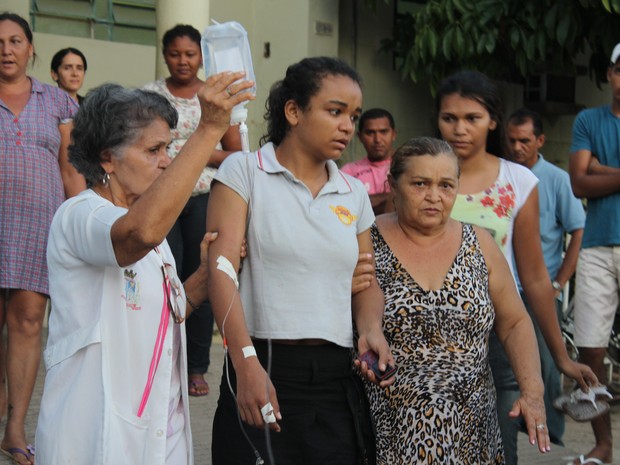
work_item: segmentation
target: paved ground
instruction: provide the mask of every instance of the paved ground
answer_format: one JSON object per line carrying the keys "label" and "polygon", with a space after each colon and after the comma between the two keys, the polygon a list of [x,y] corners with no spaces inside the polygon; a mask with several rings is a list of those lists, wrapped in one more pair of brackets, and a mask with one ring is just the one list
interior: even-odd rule
{"label": "paved ground", "polygon": [[[216,405],[222,366],[223,352],[220,338],[214,337],[211,356],[212,366],[207,377],[211,390],[211,394],[202,398],[192,398],[191,403],[192,426],[194,439],[195,457],[195,465],[211,465],[210,449],[212,420]],[[590,449],[594,442],[589,423],[577,423],[567,418],[567,428],[565,436],[566,448],[554,447],[551,453],[543,455],[527,443],[527,439],[525,435],[520,438],[519,447],[520,463],[523,465],[550,464],[565,465],[570,458],[577,452],[584,453]],[[44,372],[41,368],[27,422],[27,433],[29,438],[34,438],[34,432],[43,383]],[[620,405],[613,405],[612,410],[613,433],[617,440],[614,452],[616,459],[614,463],[620,464]],[[0,456],[0,465],[11,465],[11,461],[4,456]]]}

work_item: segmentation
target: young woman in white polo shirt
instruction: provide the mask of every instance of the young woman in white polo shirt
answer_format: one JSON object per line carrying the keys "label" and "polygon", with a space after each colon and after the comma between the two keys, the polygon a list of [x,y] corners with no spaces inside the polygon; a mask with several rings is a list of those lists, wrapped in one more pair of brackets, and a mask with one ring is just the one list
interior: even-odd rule
{"label": "young woman in white polo shirt", "polygon": [[[384,298],[375,280],[367,290],[351,297],[351,278],[360,252],[372,253],[369,229],[375,218],[363,184],[338,170],[336,163],[355,133],[355,123],[361,112],[362,98],[358,73],[337,58],[307,58],[289,67],[285,78],[272,87],[267,104],[268,134],[263,138],[267,143],[255,153],[230,155],[220,167],[211,191],[207,228],[220,234],[211,247],[209,257],[211,304],[228,350],[213,431],[213,465],[248,464],[260,456],[279,465],[314,463],[344,465],[361,463],[360,426],[355,417],[363,413],[352,370],[353,321],[359,334],[357,353],[371,349],[378,353],[380,369],[394,363],[382,331]],[[239,252],[244,236],[248,242],[248,255],[244,261],[238,292],[233,281],[239,268]],[[363,375],[377,381],[364,362]]]}

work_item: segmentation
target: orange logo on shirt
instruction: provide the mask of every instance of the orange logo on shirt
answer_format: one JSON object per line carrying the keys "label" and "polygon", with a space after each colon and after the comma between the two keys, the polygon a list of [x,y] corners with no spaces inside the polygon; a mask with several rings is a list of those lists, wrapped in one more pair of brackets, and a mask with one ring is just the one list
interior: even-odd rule
{"label": "orange logo on shirt", "polygon": [[353,215],[346,207],[342,206],[334,206],[336,207],[330,205],[330,209],[337,215],[339,220],[344,224],[348,226],[352,224],[357,218],[357,216]]}

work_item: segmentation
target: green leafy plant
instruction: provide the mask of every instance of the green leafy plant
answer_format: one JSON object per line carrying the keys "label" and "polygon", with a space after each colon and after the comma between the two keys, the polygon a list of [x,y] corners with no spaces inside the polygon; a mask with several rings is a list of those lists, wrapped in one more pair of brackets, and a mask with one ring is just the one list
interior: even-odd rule
{"label": "green leafy plant", "polygon": [[[620,0],[429,0],[414,13],[407,13],[396,17],[394,36],[383,41],[382,50],[396,53],[399,71],[415,82],[423,79],[429,81],[433,92],[442,78],[460,68],[477,69],[497,79],[519,82],[526,76],[542,72],[575,73],[579,54],[590,52],[589,73],[597,84],[604,81],[611,49],[620,41]],[[378,0],[364,0],[367,6],[377,7]]]}

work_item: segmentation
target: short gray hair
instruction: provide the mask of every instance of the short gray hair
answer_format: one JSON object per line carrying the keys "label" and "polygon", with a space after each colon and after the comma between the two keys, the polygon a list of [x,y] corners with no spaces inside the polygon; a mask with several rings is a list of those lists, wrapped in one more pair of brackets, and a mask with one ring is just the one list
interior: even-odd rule
{"label": "short gray hair", "polygon": [[417,137],[409,140],[397,148],[392,158],[390,169],[390,174],[393,180],[397,181],[400,176],[405,172],[407,160],[412,157],[429,155],[434,156],[445,154],[454,158],[457,164],[457,176],[460,176],[460,166],[458,158],[449,144],[443,140],[430,137]]}
{"label": "short gray hair", "polygon": [[171,129],[176,127],[178,119],[177,111],[166,98],[156,93],[139,89],[126,89],[116,84],[105,84],[94,89],[88,93],[75,117],[69,149],[69,160],[85,178],[89,186],[94,186],[102,180],[104,173],[101,163],[104,159],[102,155],[107,152],[112,156],[120,156],[120,150],[137,139],[141,130],[159,118],[163,119]]}

